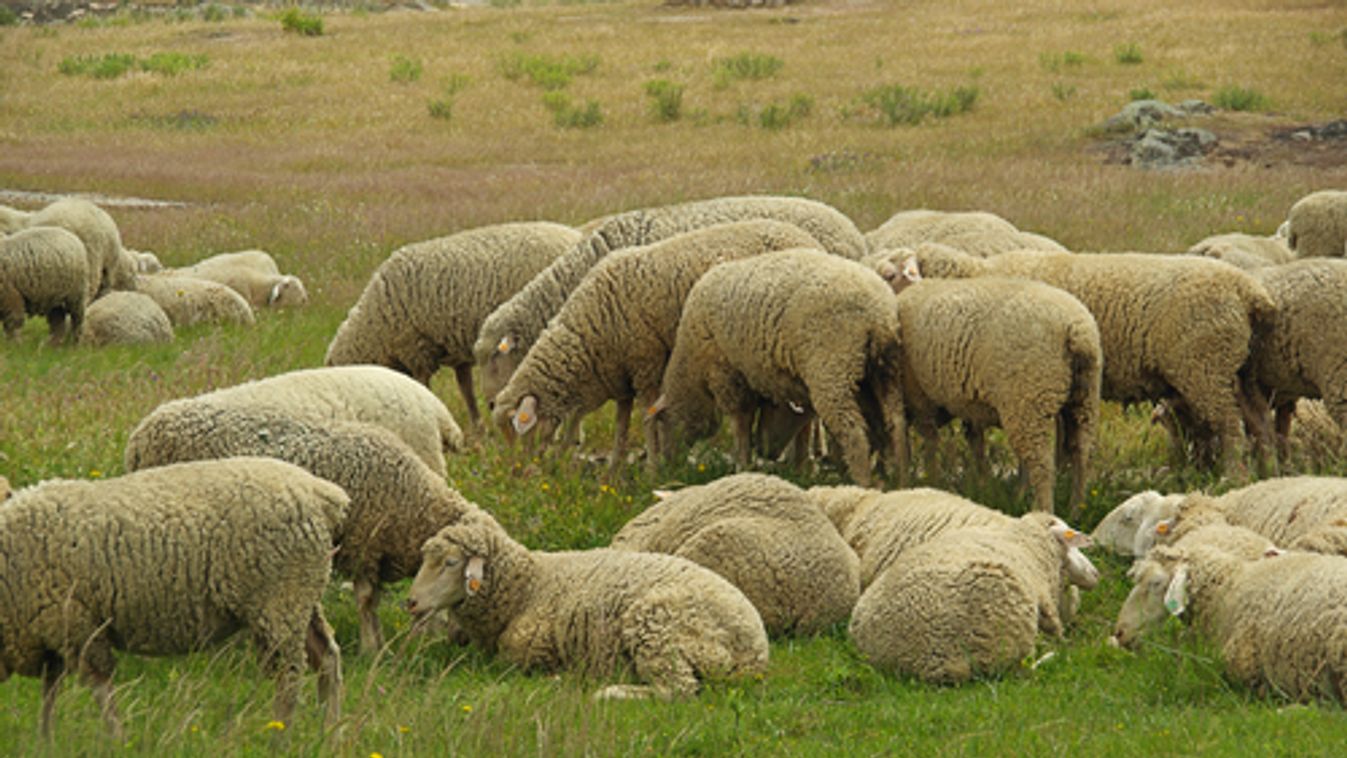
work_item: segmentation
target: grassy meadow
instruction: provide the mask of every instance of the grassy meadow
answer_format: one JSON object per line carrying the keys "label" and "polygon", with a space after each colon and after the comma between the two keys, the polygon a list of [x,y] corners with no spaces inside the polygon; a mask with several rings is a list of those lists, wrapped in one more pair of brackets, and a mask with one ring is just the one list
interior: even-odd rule
{"label": "grassy meadow", "polygon": [[[1217,231],[1273,232],[1294,200],[1315,189],[1347,187],[1347,156],[1272,140],[1274,130],[1342,118],[1347,96],[1347,5],[1307,0],[933,2],[929,0],[807,0],[787,8],[746,12],[664,8],[650,1],[528,3],[430,12],[355,10],[322,14],[322,34],[263,6],[241,16],[225,5],[151,17],[131,12],[56,26],[0,26],[0,191],[84,192],[182,203],[154,208],[108,205],[127,245],[179,266],[216,252],[260,247],[306,281],[312,302],[303,310],[261,313],[255,328],[193,326],[168,346],[52,349],[39,319],[0,347],[0,472],[19,488],[52,477],[115,477],[129,429],[161,401],[321,362],[328,341],[374,268],[399,245],[486,224],[535,218],[575,224],[618,210],[728,194],[773,193],[809,196],[836,206],[868,231],[902,208],[985,209],[1078,250],[1178,251]],[[841,628],[819,638],[774,641],[770,671],[762,680],[712,685],[698,699],[675,703],[591,702],[597,683],[572,675],[524,675],[480,653],[407,633],[401,586],[382,610],[392,643],[376,658],[359,657],[353,599],[335,583],[326,607],[345,650],[346,692],[341,730],[323,734],[311,679],[283,746],[292,753],[358,755],[485,754],[1209,754],[1332,755],[1347,744],[1347,720],[1340,708],[1262,698],[1223,680],[1217,652],[1173,621],[1134,656],[1104,645],[1126,588],[1124,563],[1098,556],[1104,579],[1065,641],[1043,640],[1038,659],[1000,679],[939,689],[878,674],[862,662]],[[270,683],[260,677],[245,639],[203,654],[162,659],[122,657],[116,679],[127,739],[109,741],[86,689],[69,682],[57,706],[55,741],[38,739],[39,682],[15,678],[0,685],[0,751],[9,754],[249,754],[271,749]],[[651,475],[638,464],[614,478],[599,465],[507,447],[494,432],[477,431],[470,451],[449,461],[450,482],[536,549],[596,547],[651,501],[650,489],[708,480],[729,472],[726,438],[696,448],[686,464]],[[1228,107],[1200,121],[1229,148],[1203,170],[1149,173],[1109,161],[1104,136],[1091,129],[1140,94],[1175,101],[1199,97]],[[1144,409],[1107,406],[1082,527],[1139,489],[1228,488],[1233,483],[1170,462],[1167,438]],[[953,464],[943,486],[1016,513],[1027,505],[1012,485],[1013,458],[993,435],[996,479],[980,483]],[[589,453],[608,448],[612,414],[596,414],[585,423]],[[432,386],[462,421],[467,414],[447,371]],[[839,472],[777,472],[803,484],[841,481]],[[1298,461],[1301,470],[1347,472],[1339,460]]]}

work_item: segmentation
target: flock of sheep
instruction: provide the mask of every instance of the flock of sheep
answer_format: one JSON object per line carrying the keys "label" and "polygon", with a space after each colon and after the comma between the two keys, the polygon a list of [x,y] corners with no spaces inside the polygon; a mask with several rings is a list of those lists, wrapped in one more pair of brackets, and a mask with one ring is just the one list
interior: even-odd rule
{"label": "flock of sheep", "polygon": [[[330,342],[325,365],[163,403],[136,426],[126,443],[124,476],[102,481],[49,480],[14,492],[0,484],[0,681],[14,673],[43,679],[42,731],[48,733],[63,674],[78,673],[92,688],[111,731],[121,729],[112,693],[113,652],[182,653],[247,628],[276,687],[275,718],[290,719],[304,669],[315,669],[329,722],[340,717],[342,659],[319,601],[333,571],[352,580],[364,653],[385,645],[377,610],[384,585],[414,576],[406,607],[419,621],[444,615],[452,638],[478,644],[522,668],[582,668],[598,677],[628,673],[636,682],[603,687],[597,697],[688,696],[706,679],[763,673],[770,636],[812,634],[844,621],[863,658],[884,670],[947,684],[1005,670],[1032,653],[1039,632],[1061,636],[1099,574],[1080,550],[1095,543],[1139,558],[1113,640],[1127,646],[1163,615],[1186,612],[1221,642],[1232,677],[1297,698],[1347,696],[1347,643],[1342,636],[1347,555],[1347,479],[1270,479],[1223,496],[1139,494],[1110,513],[1091,539],[1052,514],[1057,459],[1072,466],[1071,516],[1079,513],[1102,400],[1154,402],[1179,454],[1238,473],[1283,451],[1298,398],[1320,398],[1336,423],[1347,423],[1347,192],[1320,192],[1300,200],[1274,238],[1222,234],[1185,255],[1077,254],[988,213],[902,212],[865,236],[840,212],[812,199],[734,196],[614,214],[577,229],[543,222],[494,225],[399,248],[378,268]],[[760,458],[832,458],[857,485],[801,488],[775,477],[747,472],[670,493],[619,530],[608,549],[555,553],[530,550],[446,483],[444,456],[464,447],[464,433],[427,384],[444,365],[453,367],[475,434],[485,433],[472,377],[478,367],[493,426],[568,453],[583,416],[615,400],[614,470],[627,465],[631,415],[641,408],[646,465],[658,468],[729,419],[740,469]],[[110,216],[88,203],[67,199],[32,213],[0,207],[0,318],[11,335],[31,316],[47,317],[52,340],[137,340],[151,321],[252,320],[252,308],[303,302],[304,286],[254,250],[163,273],[153,256],[125,251]],[[938,489],[909,489],[909,425],[924,439],[926,476],[938,480],[939,427],[960,419],[976,466],[985,466],[985,431],[999,425],[1018,460],[1034,509],[1018,519]],[[881,476],[901,489],[872,489]]]}

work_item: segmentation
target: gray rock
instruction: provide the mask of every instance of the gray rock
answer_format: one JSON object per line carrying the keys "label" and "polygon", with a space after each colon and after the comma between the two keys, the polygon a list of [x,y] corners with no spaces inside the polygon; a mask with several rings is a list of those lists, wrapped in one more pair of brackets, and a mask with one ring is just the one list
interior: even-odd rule
{"label": "gray rock", "polygon": [[1185,128],[1176,130],[1148,129],[1134,142],[1130,150],[1131,164],[1140,168],[1155,169],[1184,168],[1198,165],[1204,156],[1216,146],[1218,139],[1211,131],[1195,128]]}
{"label": "gray rock", "polygon": [[1179,110],[1188,115],[1206,115],[1214,112],[1215,108],[1209,104],[1199,99],[1189,99],[1181,102],[1177,106]]}

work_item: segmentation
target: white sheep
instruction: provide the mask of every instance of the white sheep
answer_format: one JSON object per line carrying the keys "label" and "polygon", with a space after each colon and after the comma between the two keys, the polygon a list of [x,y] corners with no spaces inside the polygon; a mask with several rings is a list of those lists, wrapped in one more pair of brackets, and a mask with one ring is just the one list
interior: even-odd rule
{"label": "white sheep", "polygon": [[26,212],[0,206],[0,232],[12,233],[21,229],[42,226],[52,226],[62,228],[75,234],[82,241],[87,257],[87,282],[86,299],[90,302],[110,290],[124,290],[132,288],[136,262],[124,251],[116,223],[106,211],[89,201],[78,198],[62,198],[37,211]]}
{"label": "white sheep", "polygon": [[622,527],[611,540],[613,549],[662,553],[686,558],[719,574],[744,593],[758,611],[769,635],[817,633],[848,617],[861,591],[857,556],[805,492],[789,482],[765,474],[747,473],[724,477],[706,485],[687,487],[671,493],[656,493],[662,499]]}
{"label": "white sheep", "polygon": [[1156,490],[1147,490],[1129,497],[1109,512],[1091,534],[1095,543],[1119,555],[1130,556],[1142,556],[1150,545],[1150,537],[1138,544],[1138,536],[1153,530],[1158,522],[1174,517],[1179,505],[1186,496],[1182,494],[1163,495]]}
{"label": "white sheep", "polygon": [[461,450],[464,442],[463,434],[447,408],[429,389],[407,376],[380,366],[344,366],[299,370],[251,381],[163,404],[154,413],[169,412],[171,407],[199,402],[243,408],[274,410],[303,421],[349,421],[375,424],[395,433],[439,476],[445,476],[444,453]]}
{"label": "white sheep", "polygon": [[1021,231],[1008,221],[994,214],[985,212],[951,212],[920,209],[899,212],[879,227],[865,235],[868,249],[873,253],[916,246],[923,243],[940,243],[978,257],[987,257],[1015,250],[1036,250],[1066,252],[1066,248],[1055,241],[1041,235]]}
{"label": "white sheep", "polygon": [[175,274],[191,276],[223,284],[233,289],[246,299],[253,308],[299,306],[308,302],[308,295],[303,283],[297,276],[281,274],[274,260],[268,253],[258,250],[247,250],[220,254],[199,261],[193,265],[173,270]]}
{"label": "white sheep", "polygon": [[958,684],[976,676],[1004,672],[1032,653],[1039,629],[1060,638],[1063,629],[1058,608],[1064,578],[1087,590],[1097,583],[1098,573],[1079,550],[1089,545],[1089,538],[1049,514],[1036,512],[999,524],[950,530],[902,554],[866,588],[854,609],[849,632],[865,659],[877,667],[935,683]]}
{"label": "white sheep", "polygon": [[856,260],[865,254],[865,240],[849,218],[826,204],[802,198],[763,196],[724,197],[624,212],[590,222],[583,230],[587,238],[551,264],[485,320],[473,351],[481,370],[486,398],[495,398],[548,323],[591,267],[611,251],[633,246],[651,244],[684,232],[716,224],[753,219],[771,219],[791,223],[805,230],[826,251]]}
{"label": "white sheep", "polygon": [[1296,259],[1295,255],[1288,246],[1284,238],[1276,235],[1267,237],[1238,233],[1228,233],[1210,236],[1196,243],[1188,249],[1187,254],[1214,258],[1231,264],[1246,270],[1250,270],[1290,263]]}
{"label": "white sheep", "polygon": [[407,608],[415,617],[446,609],[472,641],[524,669],[582,668],[591,675],[606,676],[628,668],[646,685],[609,685],[595,695],[604,698],[693,695],[703,679],[749,676],[765,672],[769,645],[759,614],[741,592],[720,576],[687,560],[671,556],[604,549],[555,553],[531,551],[512,539],[491,517],[481,513],[444,529],[425,543],[423,563],[408,593]]}
{"label": "white sheep", "polygon": [[442,365],[452,367],[472,424],[478,424],[479,414],[472,381],[473,345],[483,322],[494,309],[526,285],[541,270],[580,241],[579,231],[557,224],[538,222],[502,224],[480,228],[401,247],[379,266],[329,344],[325,359],[326,366],[371,363],[400,370],[426,385]]}
{"label": "white sheep", "polygon": [[285,462],[256,458],[181,464],[100,481],[52,480],[20,491],[0,508],[0,682],[13,674],[43,678],[42,733],[49,736],[53,707],[64,673],[78,671],[90,685],[110,731],[120,738],[120,724],[113,698],[114,649],[144,654],[174,654],[192,652],[243,627],[251,632],[263,670],[276,678],[274,718],[288,724],[305,664],[319,672],[318,690],[330,724],[339,717],[341,690],[340,651],[320,607],[330,572],[334,531],[344,518],[348,500],[340,488]]}
{"label": "white sheep", "polygon": [[126,249],[126,253],[130,256],[134,264],[135,273],[140,274],[149,274],[158,273],[165,270],[158,256],[151,252]]}
{"label": "white sheep", "polygon": [[[748,465],[752,418],[763,400],[813,409],[841,449],[850,476],[857,484],[870,484],[872,440],[887,448],[900,482],[907,474],[906,434],[901,387],[901,355],[893,294],[878,274],[858,263],[815,250],[793,249],[721,264],[708,271],[689,292],[658,400],[652,405],[646,422],[662,425],[655,430],[658,451],[671,456],[677,435],[686,440],[707,436],[714,429],[716,409],[732,418],[739,467]],[[866,418],[861,404],[876,410],[878,418]]]}
{"label": "white sheep", "polygon": [[1287,242],[1298,257],[1342,257],[1347,255],[1347,190],[1322,190],[1300,198],[1289,210],[1287,218]]}
{"label": "white sheep", "polygon": [[255,317],[249,303],[233,289],[215,282],[188,276],[169,275],[137,275],[135,282],[135,291],[150,297],[163,309],[173,326],[178,328],[200,323],[233,323],[251,325],[255,324]]}
{"label": "white sheep", "polygon": [[1134,553],[1142,556],[1153,542],[1171,542],[1198,525],[1214,522],[1226,522],[1253,530],[1278,544],[1291,548],[1347,556],[1347,478],[1300,476],[1269,479],[1211,498],[1199,493],[1190,494],[1180,501],[1173,514],[1152,525],[1144,523],[1139,530]]}
{"label": "white sheep", "polygon": [[81,332],[86,310],[88,260],[84,246],[75,235],[63,229],[51,227],[37,227],[0,238],[0,323],[8,337],[14,337],[24,324],[28,315],[46,316],[49,327],[50,342],[55,343],[76,340]]}
{"label": "white sheep", "polygon": [[87,306],[79,340],[80,344],[96,347],[114,345],[161,343],[171,342],[175,337],[172,324],[164,310],[151,298],[141,293],[128,291],[114,291],[102,296]]}
{"label": "white sheep", "polygon": [[[655,400],[675,339],[684,302],[693,285],[712,266],[777,250],[815,246],[813,239],[798,226],[780,221],[759,219],[714,225],[670,237],[658,243],[621,250],[605,256],[590,270],[543,332],[493,402],[493,415],[498,426],[520,435],[532,433],[545,441],[562,422],[588,414],[611,399],[617,401],[614,445],[609,463],[615,468],[624,462],[633,401],[648,408]],[[648,462],[654,463],[654,439],[647,425]]]}

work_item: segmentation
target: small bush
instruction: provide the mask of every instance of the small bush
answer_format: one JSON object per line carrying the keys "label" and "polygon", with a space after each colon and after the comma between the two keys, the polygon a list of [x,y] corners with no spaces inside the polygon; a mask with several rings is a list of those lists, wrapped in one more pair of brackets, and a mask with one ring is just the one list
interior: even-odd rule
{"label": "small bush", "polygon": [[307,13],[296,7],[290,7],[280,15],[280,21],[284,32],[298,34],[302,36],[321,36],[323,32],[323,21],[320,16]]}
{"label": "small bush", "polygon": [[577,57],[567,56],[556,58],[545,55],[534,55],[518,52],[501,58],[499,65],[502,74],[507,80],[516,81],[526,78],[530,83],[549,91],[561,89],[567,86],[574,76],[591,73],[598,67],[600,60],[597,56],[590,55]]}
{"label": "small bush", "polygon": [[183,71],[201,69],[209,65],[208,57],[203,54],[195,55],[172,52],[160,52],[152,54],[148,59],[141,60],[138,64],[139,68],[144,71],[170,76],[175,76]]}
{"label": "small bush", "polygon": [[888,126],[903,124],[913,125],[921,122],[928,116],[944,118],[971,110],[980,94],[977,86],[967,85],[959,86],[945,93],[926,93],[920,90],[900,85],[886,85],[871,89],[862,94],[861,101],[868,109],[876,113],[881,123]]}
{"label": "small bush", "polygon": [[1165,78],[1161,85],[1165,90],[1172,91],[1195,90],[1204,88],[1205,84],[1200,80],[1184,72],[1179,71],[1171,74]]}
{"label": "small bush", "polygon": [[1268,102],[1265,96],[1253,88],[1245,88],[1234,85],[1228,85],[1220,89],[1213,95],[1212,104],[1219,108],[1235,111],[1242,111],[1263,110],[1267,108]]}
{"label": "small bush", "polygon": [[98,79],[113,79],[122,76],[135,66],[136,60],[132,54],[110,53],[99,56],[77,56],[64,58],[58,65],[58,72],[67,75],[83,75]]}
{"label": "small bush", "polygon": [[465,89],[469,85],[471,81],[470,77],[465,74],[459,73],[454,73],[447,78],[444,85],[444,89],[448,97],[452,97]]}
{"label": "small bush", "polygon": [[554,91],[544,93],[543,100],[544,106],[553,113],[554,122],[558,128],[588,128],[600,125],[602,121],[602,116],[599,104],[594,100],[587,101],[583,107],[575,106],[565,93]]}
{"label": "small bush", "polygon": [[1157,99],[1157,95],[1153,91],[1148,88],[1136,88],[1129,91],[1129,98],[1131,101],[1146,100],[1152,100]]}
{"label": "small bush", "polygon": [[651,99],[651,108],[653,117],[656,121],[668,123],[678,120],[681,115],[682,99],[684,86],[665,79],[654,79],[646,82],[644,88],[646,93]]}
{"label": "small bush", "polygon": [[0,6],[0,27],[17,25],[19,19],[15,11],[7,6]]}
{"label": "small bush", "polygon": [[733,82],[741,80],[760,80],[773,77],[785,65],[781,59],[767,54],[745,52],[731,57],[715,59],[713,63],[713,80],[716,88],[724,88]]}
{"label": "small bush", "polygon": [[429,115],[433,118],[447,121],[452,118],[453,101],[447,97],[427,102]]}
{"label": "small bush", "polygon": [[215,3],[211,3],[202,10],[201,16],[204,21],[209,22],[221,22],[229,17],[229,11],[221,5]]}
{"label": "small bush", "polygon": [[1055,74],[1064,68],[1076,68],[1082,66],[1085,61],[1085,56],[1078,52],[1066,51],[1061,53],[1040,53],[1039,58],[1040,65],[1045,69]]}
{"label": "small bush", "polygon": [[1074,85],[1068,85],[1061,81],[1055,81],[1051,86],[1051,90],[1054,97],[1058,100],[1063,102],[1069,99],[1075,95],[1078,88]]}
{"label": "small bush", "polygon": [[795,94],[786,102],[775,102],[771,103],[759,112],[757,122],[762,129],[777,130],[785,128],[799,120],[808,116],[813,111],[813,98],[804,94]]}
{"label": "small bush", "polygon": [[1143,62],[1143,55],[1138,45],[1133,42],[1120,45],[1114,47],[1114,56],[1117,63],[1125,65],[1135,65]]}
{"label": "small bush", "polygon": [[389,76],[391,81],[398,83],[410,83],[419,80],[423,70],[421,62],[402,55],[394,55],[391,62]]}

